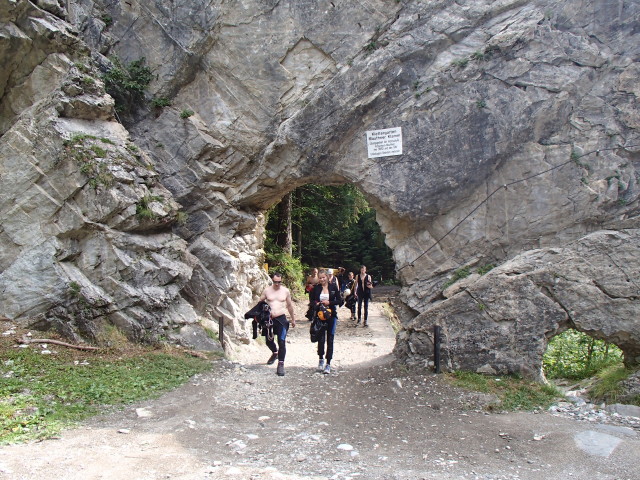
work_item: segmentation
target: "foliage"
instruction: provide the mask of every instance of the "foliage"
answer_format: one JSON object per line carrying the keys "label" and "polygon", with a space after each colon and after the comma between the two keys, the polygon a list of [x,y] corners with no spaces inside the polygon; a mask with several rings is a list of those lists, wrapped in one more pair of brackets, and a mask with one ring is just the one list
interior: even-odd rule
{"label": "foliage", "polygon": [[134,107],[141,105],[144,99],[144,93],[153,77],[151,69],[145,65],[146,59],[143,57],[128,64],[124,64],[119,58],[114,56],[110,58],[112,65],[110,69],[103,76],[106,91],[114,98],[116,111],[127,113],[131,113]]}
{"label": "foliage", "polygon": [[[626,368],[621,364],[615,364],[607,367],[602,370],[596,375],[597,380],[588,391],[594,401],[610,403],[617,403],[619,395],[623,393],[622,382],[628,378],[634,372],[630,369]],[[640,394],[634,399],[630,400],[625,400],[625,403],[631,403],[640,407]]]}
{"label": "foliage", "polygon": [[495,264],[486,264],[486,265],[479,267],[476,271],[476,273],[480,275],[484,275],[494,268],[495,268]]}
{"label": "foliage", "polygon": [[443,290],[447,288],[452,285],[459,280],[467,277],[471,274],[470,270],[468,267],[464,267],[456,270],[450,279],[445,282],[442,286]]}
{"label": "foliage", "polygon": [[32,348],[18,349],[4,345],[0,370],[3,380],[0,384],[0,444],[12,443],[50,437],[62,429],[101,410],[108,405],[117,406],[157,396],[164,391],[177,387],[195,374],[211,368],[211,363],[205,360],[174,354],[139,350],[136,355],[123,358],[119,355],[102,355],[73,351],[61,351],[55,354],[45,355]]}
{"label": "foliage", "polygon": [[[114,180],[106,162],[108,150],[91,142],[99,140],[95,136],[82,133],[76,133],[69,139],[64,141],[63,143],[67,157],[76,162],[79,166],[80,172],[89,178],[88,183],[94,188],[103,185],[108,187],[112,185]],[[107,143],[102,140],[102,143]]]}
{"label": "foliage", "polygon": [[193,115],[194,115],[194,111],[189,109],[183,109],[180,114],[180,118],[184,119],[188,118]]}
{"label": "foliage", "polygon": [[452,65],[459,68],[463,68],[466,67],[469,61],[469,59],[467,58],[460,58],[462,59],[457,59],[452,62]]}
{"label": "foliage", "polygon": [[298,297],[304,294],[304,288],[303,286],[305,278],[302,264],[299,259],[289,255],[276,246],[272,242],[265,246],[266,254],[266,262],[268,263],[270,275],[276,272],[281,274],[283,282],[291,291],[293,297]]}
{"label": "foliage", "polygon": [[590,377],[606,367],[620,363],[623,357],[621,350],[614,345],[594,338],[575,330],[570,329],[550,339],[547,350],[543,358],[543,363],[545,374],[549,379],[558,378],[563,378],[579,380]]}
{"label": "foliage", "polygon": [[139,218],[144,219],[152,219],[156,218],[156,215],[150,207],[151,202],[159,202],[163,201],[163,197],[147,194],[140,199],[136,206],[136,214]]}
{"label": "foliage", "polygon": [[[361,264],[367,265],[368,271],[376,280],[393,279],[395,274],[391,250],[385,245],[384,237],[375,219],[375,210],[370,208],[361,192],[354,185],[328,186],[309,184],[294,190],[292,215],[294,235],[295,250],[303,265],[314,267],[337,267],[342,266],[351,271],[357,272]],[[278,227],[276,215],[277,204],[266,213],[268,217],[265,243],[267,250],[274,245]]]}
{"label": "foliage", "polygon": [[541,408],[546,409],[557,399],[562,396],[555,387],[524,379],[518,376],[507,376],[491,377],[471,372],[457,371],[446,376],[454,385],[467,389],[495,395],[499,402],[488,408],[510,411],[520,410],[531,411]]}
{"label": "foliage", "polygon": [[151,102],[153,107],[159,108],[166,107],[171,105],[171,101],[165,97],[154,97]]}

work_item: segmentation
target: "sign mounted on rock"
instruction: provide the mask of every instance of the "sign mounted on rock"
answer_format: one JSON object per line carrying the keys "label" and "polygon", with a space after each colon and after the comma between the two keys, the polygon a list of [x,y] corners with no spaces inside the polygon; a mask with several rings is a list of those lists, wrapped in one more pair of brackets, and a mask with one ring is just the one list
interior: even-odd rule
{"label": "sign mounted on rock", "polygon": [[394,128],[384,129],[380,130],[366,131],[368,151],[368,158],[373,158],[387,156],[402,155],[402,134],[401,127],[396,127]]}

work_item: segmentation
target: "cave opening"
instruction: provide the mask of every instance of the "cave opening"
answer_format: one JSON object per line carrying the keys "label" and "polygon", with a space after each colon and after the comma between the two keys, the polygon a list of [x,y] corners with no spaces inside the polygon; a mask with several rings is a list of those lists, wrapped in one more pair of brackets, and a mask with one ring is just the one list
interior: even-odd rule
{"label": "cave opening", "polygon": [[591,336],[587,333],[570,328],[552,337],[549,341],[543,357],[543,370],[546,379],[564,391],[576,391],[580,395],[584,395],[597,400],[610,400],[617,394],[609,385],[609,379],[617,378],[625,372],[623,351],[613,343]]}
{"label": "cave opening", "polygon": [[376,220],[376,211],[357,187],[349,183],[338,185],[321,185],[309,183],[296,188],[267,210],[264,243],[267,264],[286,270],[292,269],[284,263],[291,262],[305,274],[312,268],[343,268],[357,275],[360,265],[367,265],[368,271],[378,284],[395,284],[395,264],[392,251],[385,242],[385,236]]}

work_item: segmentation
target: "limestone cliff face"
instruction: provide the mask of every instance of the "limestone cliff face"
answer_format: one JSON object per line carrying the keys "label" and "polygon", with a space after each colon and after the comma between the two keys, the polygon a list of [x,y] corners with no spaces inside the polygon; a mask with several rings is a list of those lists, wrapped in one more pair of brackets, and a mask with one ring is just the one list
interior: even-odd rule
{"label": "limestone cliff face", "polygon": [[[621,345],[629,363],[639,363],[637,169],[640,149],[638,95],[640,6],[635,2],[517,0],[494,2],[462,1],[219,1],[209,2],[123,1],[39,2],[40,9],[18,0],[3,3],[0,54],[5,68],[0,75],[2,190],[2,299],[6,315],[28,322],[38,319],[84,336],[102,323],[114,323],[137,335],[173,332],[199,320],[223,317],[238,341],[249,341],[242,314],[267,281],[260,269],[264,210],[293,188],[306,183],[355,183],[375,207],[398,268],[405,325],[398,338],[397,353],[411,363],[430,360],[433,324],[443,326],[446,367],[500,372],[521,371],[537,377],[547,338],[570,326]],[[169,107],[140,109],[124,128],[114,120],[111,99],[103,94],[97,69],[112,54],[128,62],[144,57],[155,73],[149,95],[171,100]],[[72,152],[99,146],[102,137],[112,140],[103,164],[115,181],[94,187]],[[401,126],[404,154],[368,159],[365,131]],[[444,290],[445,283],[460,267],[472,271],[489,264],[500,265],[485,276],[474,275]],[[99,299],[88,318],[77,324],[78,283],[83,301]],[[144,219],[140,214],[157,197],[155,214]],[[84,74],[77,62],[91,69]]]}

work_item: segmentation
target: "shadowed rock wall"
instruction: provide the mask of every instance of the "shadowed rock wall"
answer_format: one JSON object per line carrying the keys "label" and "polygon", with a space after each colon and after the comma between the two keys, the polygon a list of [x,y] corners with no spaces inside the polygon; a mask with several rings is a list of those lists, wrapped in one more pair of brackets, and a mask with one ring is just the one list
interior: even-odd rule
{"label": "shadowed rock wall", "polygon": [[[168,2],[96,1],[69,2],[65,9],[51,0],[38,9],[23,1],[9,2],[0,13],[5,23],[1,58],[10,67],[1,75],[3,173],[13,165],[32,165],[39,174],[23,180],[21,190],[35,192],[16,209],[17,187],[3,192],[3,300],[16,304],[4,314],[19,319],[74,326],[74,291],[100,293],[101,305],[84,323],[89,331],[101,322],[114,323],[129,332],[179,335],[183,326],[223,317],[237,341],[250,341],[242,315],[267,282],[261,270],[263,211],[289,191],[306,183],[355,183],[377,209],[379,222],[394,253],[401,283],[404,329],[399,335],[396,353],[410,363],[430,362],[433,324],[443,326],[446,367],[540,375],[541,356],[550,337],[568,327],[620,344],[629,363],[638,363],[637,170],[640,149],[638,103],[639,5],[624,1],[383,2],[379,1]],[[77,61],[99,69],[111,54],[128,62],[144,57],[155,73],[149,95],[171,100],[170,107],[140,109],[120,127],[95,73],[96,87],[90,92]],[[117,181],[92,187],[80,161],[64,161],[65,141],[79,131],[112,139],[126,154],[129,141],[140,155],[122,154],[148,167],[128,181],[115,175],[117,152],[105,165]],[[402,126],[404,155],[367,159],[365,131]],[[20,223],[45,225],[45,234],[16,230],[14,213],[49,197],[60,207],[25,212]],[[53,191],[46,182],[54,170],[45,160],[61,159],[67,182]],[[488,264],[500,265],[485,276],[473,275],[444,289],[456,270],[475,271]],[[30,272],[29,303],[11,286]],[[57,217],[76,201],[75,222],[61,223]],[[28,61],[12,63],[10,52],[19,45]],[[96,242],[114,255],[86,253]],[[152,216],[139,215],[151,202],[160,211]],[[141,258],[152,238],[156,256]],[[168,242],[181,253],[175,259],[164,250]],[[74,238],[73,255],[59,244]],[[128,246],[126,262],[114,237]],[[92,205],[103,206],[102,216],[90,215]],[[45,77],[48,91],[33,87]],[[124,292],[138,292],[133,303]]]}

